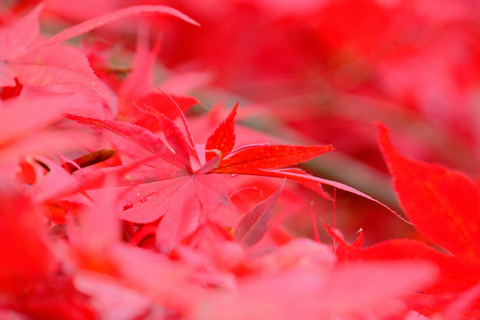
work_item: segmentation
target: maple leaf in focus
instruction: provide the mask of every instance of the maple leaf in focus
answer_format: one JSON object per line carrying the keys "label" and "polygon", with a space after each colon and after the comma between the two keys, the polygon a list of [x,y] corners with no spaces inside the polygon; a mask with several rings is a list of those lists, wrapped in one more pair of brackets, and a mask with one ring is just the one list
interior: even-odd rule
{"label": "maple leaf in focus", "polygon": [[[289,166],[304,162],[325,152],[332,150],[332,146],[324,145],[306,147],[302,146],[253,146],[232,150],[235,144],[234,127],[235,106],[229,116],[215,131],[207,141],[204,156],[200,157],[200,149],[195,147],[187,125],[185,126],[186,136],[169,118],[157,112],[152,113],[162,129],[163,139],[144,128],[130,123],[81,117],[70,114],[69,118],[94,127],[104,133],[120,154],[144,165],[127,174],[120,183],[124,191],[121,202],[120,218],[133,223],[147,224],[162,218],[156,230],[156,243],[160,251],[169,253],[178,241],[193,233],[199,226],[209,221],[213,221],[223,226],[238,222],[238,217],[220,213],[228,202],[227,193],[227,176],[213,173],[259,175],[289,178],[289,172],[285,175],[281,172],[270,173],[262,170]],[[308,180],[309,176],[299,170],[296,174]]]}
{"label": "maple leaf in focus", "polygon": [[[76,115],[67,116],[73,120],[88,125],[102,132],[127,163],[138,167],[119,178],[122,191],[119,216],[124,220],[147,227],[157,226],[155,230],[156,246],[162,252],[168,253],[180,242],[196,232],[202,225],[235,226],[239,223],[239,214],[237,209],[231,206],[225,210],[230,203],[228,195],[229,176],[244,175],[274,177],[298,181],[302,184],[314,184],[318,187],[311,189],[325,196],[318,184],[327,184],[378,202],[357,190],[336,182],[312,176],[299,169],[286,167],[307,161],[332,149],[330,145],[302,146],[276,145],[251,145],[234,149],[235,143],[234,122],[237,106],[233,108],[230,114],[208,139],[205,145],[194,145],[188,125],[182,114],[183,131],[170,119],[148,106],[143,110],[150,113],[157,121],[162,130],[162,135],[157,135],[146,129],[131,123],[83,117]],[[259,240],[254,238],[262,235],[262,231],[245,243],[252,244]],[[264,226],[257,226],[253,229],[264,230]],[[264,225],[269,219],[261,220]]]}
{"label": "maple leaf in focus", "polygon": [[[413,223],[417,230],[433,244],[443,249],[437,249],[417,240],[403,239],[390,240],[362,249],[357,246],[351,246],[331,233],[343,246],[350,257],[365,259],[386,260],[398,259],[421,260],[431,260],[439,266],[440,276],[435,285],[423,292],[431,297],[423,307],[426,313],[443,311],[445,316],[452,315],[459,316],[460,314],[478,317],[480,305],[480,293],[475,293],[465,297],[467,290],[475,288],[480,280],[480,252],[478,244],[480,240],[480,199],[478,186],[468,177],[460,172],[449,169],[439,164],[426,163],[406,157],[397,150],[391,141],[388,128],[384,124],[379,124],[378,142],[393,179],[393,184],[401,206],[409,220]],[[445,307],[449,302],[456,306],[449,309]],[[455,300],[467,299],[457,306]]]}

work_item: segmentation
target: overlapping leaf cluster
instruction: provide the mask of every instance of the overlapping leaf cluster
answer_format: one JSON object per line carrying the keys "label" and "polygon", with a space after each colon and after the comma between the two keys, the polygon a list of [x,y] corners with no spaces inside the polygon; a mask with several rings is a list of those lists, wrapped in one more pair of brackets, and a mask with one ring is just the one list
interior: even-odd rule
{"label": "overlapping leaf cluster", "polygon": [[[237,104],[228,112],[219,104],[206,114],[196,114],[190,108],[201,103],[188,92],[199,87],[212,96],[214,84],[206,85],[204,74],[158,72],[157,55],[164,44],[151,33],[160,16],[178,19],[184,27],[198,28],[198,23],[176,9],[158,5],[138,5],[116,10],[116,2],[100,1],[96,7],[98,17],[85,19],[93,13],[78,9],[76,18],[86,20],[49,36],[40,32],[40,19],[44,12],[68,16],[53,0],[36,6],[20,1],[0,10],[0,315],[2,319],[407,319],[478,317],[480,250],[477,244],[480,230],[478,185],[459,172],[408,158],[395,149],[386,126],[378,124],[380,148],[390,171],[401,207],[424,240],[398,239],[363,247],[363,232],[353,244],[346,242],[339,230],[324,224],[334,243],[330,245],[311,240],[291,229],[287,221],[311,216],[309,199],[327,203],[335,200],[321,187],[326,185],[368,199],[386,215],[395,213],[379,201],[347,185],[308,174],[296,166],[334,149],[328,144],[295,145],[236,123],[237,116],[259,114],[255,108]],[[133,49],[121,22],[130,17],[150,21],[151,26],[137,22]],[[98,41],[85,35],[89,32],[105,26],[112,28],[102,30],[105,40]],[[285,15],[285,8],[278,4],[275,20]],[[124,55],[129,56],[122,68],[114,63]],[[77,46],[65,42],[79,36],[83,38]],[[216,82],[228,88],[226,73]],[[165,29],[179,21],[161,20]],[[292,125],[283,111],[276,117]],[[264,9],[275,5],[263,0]],[[314,216],[310,228],[316,230]],[[83,6],[95,6],[87,0]],[[21,13],[23,6],[32,10]]]}

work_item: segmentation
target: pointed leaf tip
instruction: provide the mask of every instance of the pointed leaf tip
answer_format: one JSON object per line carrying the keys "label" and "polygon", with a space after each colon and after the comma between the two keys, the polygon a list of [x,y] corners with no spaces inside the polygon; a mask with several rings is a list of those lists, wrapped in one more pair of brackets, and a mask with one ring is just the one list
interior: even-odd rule
{"label": "pointed leaf tip", "polygon": [[35,49],[37,49],[65,41],[115,21],[118,20],[147,13],[166,14],[180,19],[195,26],[200,26],[200,24],[185,14],[171,7],[160,5],[136,5],[111,12],[88,20],[63,30],[52,37],[36,46]]}
{"label": "pointed leaf tip", "polygon": [[281,168],[293,165],[307,161],[333,149],[334,148],[330,145],[297,146],[281,145],[270,145],[266,146],[255,146],[243,148],[232,153],[221,161],[217,168],[212,171],[218,173],[243,174],[264,175],[262,169]]}
{"label": "pointed leaf tip", "polygon": [[235,134],[234,129],[236,112],[238,107],[238,101],[224,122],[221,123],[214,132],[208,139],[205,148],[206,149],[205,156],[207,162],[218,154],[214,150],[220,151],[220,159],[222,159],[231,152],[235,144]]}
{"label": "pointed leaf tip", "polygon": [[[391,139],[390,130],[388,126],[383,123],[379,122],[374,123],[377,127],[378,132],[377,137],[377,141],[384,157],[385,158],[389,157],[391,155],[395,154],[399,154],[398,150],[394,147],[392,142]],[[391,166],[390,165],[389,161],[386,160],[387,164],[387,166]]]}

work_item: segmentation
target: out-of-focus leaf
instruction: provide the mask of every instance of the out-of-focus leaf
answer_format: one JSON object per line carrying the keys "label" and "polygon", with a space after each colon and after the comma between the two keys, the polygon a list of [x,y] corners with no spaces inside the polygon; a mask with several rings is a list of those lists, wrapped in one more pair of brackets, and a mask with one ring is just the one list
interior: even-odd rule
{"label": "out-of-focus leaf", "polygon": [[5,86],[2,88],[0,88],[0,99],[3,100],[7,100],[18,96],[22,93],[23,86],[20,82],[19,83],[17,78],[15,78],[15,86]]}
{"label": "out-of-focus leaf", "polygon": [[480,280],[479,273],[480,268],[479,266],[438,251],[421,242],[408,239],[397,239],[387,241],[359,250],[355,249],[352,254],[362,259],[381,260],[428,260],[436,263],[439,268],[440,276],[438,280],[429,292],[443,293],[457,293],[467,289]]}
{"label": "out-of-focus leaf", "polygon": [[23,138],[30,134],[48,126],[61,118],[70,101],[71,102],[74,96],[72,95],[58,95],[44,94],[46,95],[33,96],[25,99],[6,101],[0,108],[0,147],[17,139]]}
{"label": "out-of-focus leaf", "polygon": [[92,30],[120,19],[126,18],[141,14],[150,13],[165,14],[177,17],[178,18],[194,25],[199,25],[198,23],[186,15],[175,9],[170,7],[157,5],[139,5],[118,10],[114,12],[105,14],[99,17],[93,18],[71,27],[64,30],[40,44],[35,49],[48,46],[59,43],[72,38],[83,34]]}
{"label": "out-of-focus leaf", "polygon": [[379,135],[378,140],[386,162],[393,177],[393,183],[401,205],[407,216],[415,226],[421,232],[434,242],[448,250],[454,255],[463,257],[472,261],[477,261],[480,254],[480,198],[478,188],[473,181],[462,173],[448,169],[438,164],[430,164],[405,157],[395,148],[390,139],[389,130],[385,125],[379,124]]}
{"label": "out-of-focus leaf", "polygon": [[87,249],[92,252],[99,252],[109,245],[115,243],[120,237],[120,221],[117,215],[117,191],[112,187],[116,185],[113,177],[107,176],[104,183],[104,188],[100,189],[94,194],[90,193],[89,195],[93,202],[81,212],[79,220],[81,227],[80,233],[77,239],[70,239],[73,245],[83,250]]}
{"label": "out-of-focus leaf", "polygon": [[19,79],[20,83],[35,86],[44,86],[58,84],[79,84],[91,89],[107,100],[111,100],[113,96],[109,90],[96,76],[88,63],[86,56],[80,51],[72,47],[61,45],[59,43],[87,32],[117,20],[145,13],[159,13],[174,16],[196,25],[197,23],[182,13],[172,8],[164,6],[146,5],[135,6],[123,9],[97,17],[63,30],[54,36],[44,41],[40,41],[38,19],[44,5],[38,5],[33,11],[12,26],[0,30],[0,86],[15,86],[15,76]]}
{"label": "out-of-focus leaf", "polygon": [[[298,318],[310,320],[319,319],[339,319],[343,318],[354,319],[362,319],[374,315],[378,318],[401,314],[405,311],[398,299],[416,290],[421,290],[433,282],[437,275],[437,270],[431,263],[412,261],[388,262],[355,262],[345,263],[339,266],[331,273],[314,273],[296,270],[274,273],[270,273],[249,277],[238,284],[238,290],[220,293],[214,292],[210,298],[200,302],[196,310],[196,319],[224,319],[226,310],[228,311],[228,318],[233,320],[248,319],[264,319],[266,314],[274,319],[291,319]],[[309,260],[305,258],[302,262],[308,264]]]}
{"label": "out-of-focus leaf", "polygon": [[112,99],[113,94],[106,86],[94,73],[88,62],[86,55],[76,48],[63,45],[53,45],[23,55],[8,63],[15,71],[16,76],[22,84],[33,86],[45,86],[61,84],[70,84],[80,85],[95,92],[105,99]]}
{"label": "out-of-focus leaf", "polygon": [[263,169],[256,172],[256,175],[275,177],[284,178],[291,180],[306,182],[314,182],[331,186],[357,195],[377,203],[385,208],[392,213],[401,220],[409,224],[412,224],[390,208],[386,205],[381,202],[362,192],[356,189],[341,183],[334,181],[309,175],[308,173],[302,172],[298,170],[286,169]]}
{"label": "out-of-focus leaf", "polygon": [[[40,4],[31,11],[28,14],[17,21],[13,25],[0,29],[0,60],[5,61],[16,57],[26,52],[34,41],[37,40],[40,34],[39,23],[39,17],[44,7],[44,4]],[[0,86],[15,86],[13,79],[0,77]],[[0,76],[2,76],[1,72]]]}
{"label": "out-of-focus leaf", "polygon": [[[200,103],[196,98],[187,96],[182,96],[170,94],[153,92],[143,96],[136,100],[136,104],[141,105],[149,106],[162,113],[171,119],[174,119],[178,117],[180,111],[185,112],[193,106]],[[179,109],[174,105],[178,105]]]}
{"label": "out-of-focus leaf", "polygon": [[10,187],[9,190],[0,189],[0,259],[2,262],[0,265],[0,285],[3,294],[15,296],[26,290],[30,286],[35,285],[37,282],[50,277],[53,273],[55,269],[56,261],[41,220],[28,198],[13,191],[14,188]]}
{"label": "out-of-focus leaf", "polygon": [[246,247],[249,247],[260,241],[263,236],[267,231],[274,207],[283,188],[285,183],[284,181],[280,187],[275,193],[253,207],[246,214],[239,223],[235,232],[235,240],[239,242]]}

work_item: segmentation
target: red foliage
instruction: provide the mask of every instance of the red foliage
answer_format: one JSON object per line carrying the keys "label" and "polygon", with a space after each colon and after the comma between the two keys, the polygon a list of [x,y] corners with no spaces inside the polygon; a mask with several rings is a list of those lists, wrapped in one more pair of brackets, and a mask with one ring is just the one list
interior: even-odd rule
{"label": "red foliage", "polygon": [[[475,1],[285,0],[175,1],[176,10],[167,1],[119,0],[81,1],[66,5],[61,0],[0,2],[0,319],[439,319],[476,319],[480,317],[480,196],[478,182],[474,180],[478,165],[477,107],[479,78],[478,5]],[[378,123],[378,141],[375,145],[373,121],[386,122],[396,131],[410,134],[392,143],[388,126]],[[317,230],[317,218],[326,228]],[[394,181],[390,189],[388,171]]]}

